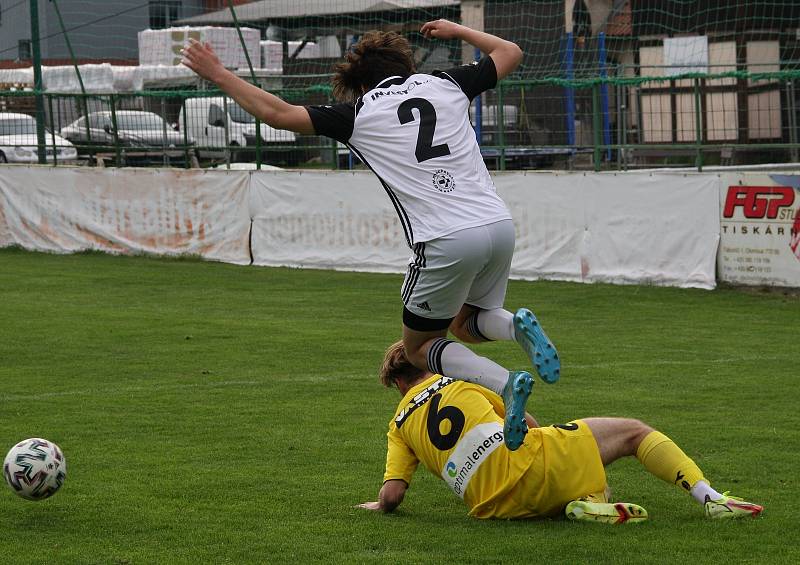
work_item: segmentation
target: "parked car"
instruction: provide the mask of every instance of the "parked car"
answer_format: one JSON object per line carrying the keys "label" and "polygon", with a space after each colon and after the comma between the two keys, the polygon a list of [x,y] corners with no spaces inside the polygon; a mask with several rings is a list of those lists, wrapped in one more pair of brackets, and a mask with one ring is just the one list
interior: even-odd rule
{"label": "parked car", "polygon": [[[185,105],[179,115],[179,129],[187,132],[196,142],[199,157],[215,159],[225,157],[227,148],[247,148],[231,150],[240,157],[249,157],[248,152],[255,156],[256,138],[255,118],[234,101],[221,97],[189,98],[185,100]],[[284,154],[284,161],[293,161],[298,153],[295,149],[284,147],[297,141],[294,132],[276,129],[261,122],[260,129],[262,146],[265,152],[280,152]],[[281,151],[276,146],[284,146]]]}
{"label": "parked car", "polygon": [[[0,112],[0,163],[38,163],[38,145],[36,120],[27,114]],[[78,157],[76,149],[72,143],[65,139],[46,130],[46,162],[74,162]]]}
{"label": "parked car", "polygon": [[181,159],[185,157],[187,145],[193,147],[195,141],[191,138],[185,139],[184,134],[178,131],[156,113],[144,111],[119,110],[112,115],[111,111],[92,112],[61,129],[61,135],[78,146],[97,151],[115,153],[117,142],[121,146],[125,163],[162,163],[165,156],[169,159]]}

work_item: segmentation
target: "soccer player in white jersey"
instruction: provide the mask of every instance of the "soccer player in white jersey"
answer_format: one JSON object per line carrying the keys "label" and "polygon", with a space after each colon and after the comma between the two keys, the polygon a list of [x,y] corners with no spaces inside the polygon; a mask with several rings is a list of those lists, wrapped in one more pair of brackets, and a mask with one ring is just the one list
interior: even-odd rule
{"label": "soccer player in white jersey", "polygon": [[688,493],[703,506],[705,514],[710,519],[727,519],[759,516],[764,507],[715,491],[700,469],[670,438],[637,420],[621,418],[589,418],[530,430],[520,449],[512,453],[499,447],[503,440],[502,426],[503,406],[498,396],[482,387],[432,374],[411,365],[405,355],[402,342],[388,348],[380,372],[381,382],[388,387],[396,387],[403,396],[389,425],[386,465],[378,500],[358,505],[365,509],[392,512],[402,501],[420,461],[464,501],[472,517],[505,519],[551,517],[563,514],[574,520],[616,524],[641,522],[647,518],[647,512],[637,504],[608,501],[604,466],[626,456],[636,457],[648,472]]}
{"label": "soccer player in white jersey", "polygon": [[511,371],[446,337],[448,330],[467,344],[493,340],[517,340],[544,381],[554,383],[560,376],[560,361],[557,352],[532,313],[524,307],[513,314],[503,308],[515,237],[510,212],[498,195],[483,160],[467,111],[473,99],[515,70],[522,60],[522,51],[512,42],[443,19],[425,23],[420,30],[428,38],[465,40],[485,53],[479,62],[429,74],[417,73],[409,41],[394,32],[368,32],[348,51],[344,61],[334,67],[333,91],[340,103],[326,106],[295,106],[244,81],[225,69],[208,44],[192,41],[183,51],[184,64],[234,98],[243,108],[270,126],[306,134],[326,135],[345,144],[376,174],[397,212],[412,254],[402,288],[404,348],[411,362],[419,369],[482,385],[502,396],[506,407],[504,430],[506,446],[513,451],[521,445],[526,434],[525,405],[533,384],[527,371]]}

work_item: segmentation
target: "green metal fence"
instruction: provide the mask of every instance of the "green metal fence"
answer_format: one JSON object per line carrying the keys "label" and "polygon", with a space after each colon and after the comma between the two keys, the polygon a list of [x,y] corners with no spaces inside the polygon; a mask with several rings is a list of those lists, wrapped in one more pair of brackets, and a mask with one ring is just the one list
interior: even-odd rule
{"label": "green metal fence", "polygon": [[[495,90],[482,94],[479,113],[475,103],[471,112],[486,163],[493,169],[574,169],[613,170],[648,167],[741,164],[798,162],[800,143],[800,76],[795,71],[754,74],[731,72],[698,76],[684,75],[669,78],[617,77],[597,81],[537,80],[502,81]],[[298,135],[259,124],[232,100],[216,90],[188,90],[103,94],[41,93],[46,134],[43,151],[46,163],[118,166],[139,165],[193,167],[245,162],[259,166],[348,168],[361,166],[346,148],[323,137]],[[28,90],[0,91],[0,162],[38,162],[39,145],[36,139],[36,94]],[[324,104],[332,102],[329,87],[317,85],[293,89],[272,89],[274,93],[296,104]],[[563,91],[572,90],[576,103],[574,140],[570,139]]]}
{"label": "green metal fence", "polygon": [[[285,16],[276,27],[259,10],[240,8],[252,33],[268,39],[277,31],[283,38],[284,60],[280,74],[265,73],[250,57],[233,1],[216,2],[223,10],[202,16],[203,22],[234,27],[247,63],[243,77],[295,104],[323,104],[332,102],[326,69],[330,69],[331,59],[295,59],[309,38],[308,28],[345,46],[367,28],[399,29],[410,37],[423,69],[433,59],[450,66],[473,56],[458,41],[428,41],[415,32],[421,21],[437,17],[464,18],[523,45],[526,56],[520,70],[473,103],[471,115],[486,164],[499,170],[540,168],[606,170],[671,166],[703,167],[716,164],[797,163],[800,150],[800,40],[795,31],[798,6],[784,2],[779,9],[764,0],[737,0],[735,11],[718,1],[697,12],[700,3],[684,0],[665,10],[640,2],[615,1],[610,12],[599,16],[581,2],[539,1],[434,2],[426,8],[331,15],[324,1],[307,2],[308,16]],[[98,89],[97,81],[87,84],[69,36],[81,26],[66,26],[58,0],[50,1],[58,27],[46,37],[63,36],[70,58],[77,86],[68,91],[44,86],[43,73],[55,71],[41,66],[38,1],[14,3],[15,10],[29,9],[31,29],[32,81],[0,84],[0,163],[11,162],[121,166],[145,165],[192,167],[248,162],[256,166],[351,168],[361,166],[344,146],[323,138],[275,130],[260,123],[206,82],[191,76],[169,91],[159,84],[132,89]],[[668,42],[688,40],[687,63],[668,57]],[[66,14],[74,19],[76,5],[61,2]],[[301,38],[290,55],[288,40]],[[576,10],[564,24],[567,5]],[[136,9],[120,6],[119,15]],[[692,51],[695,38],[703,49]]]}
{"label": "green metal fence", "polygon": [[[800,149],[800,77],[786,73],[739,76],[727,73],[692,77],[684,75],[666,80],[626,79],[573,83],[566,81],[505,81],[481,97],[479,114],[475,103],[471,112],[485,161],[493,169],[624,169],[663,166],[691,166],[701,169],[707,165],[797,162]],[[259,124],[231,99],[214,90],[184,90],[176,91],[148,91],[131,94],[43,94],[45,143],[41,148],[36,140],[35,97],[31,91],[0,91],[0,162],[37,162],[40,148],[47,162],[55,165],[158,166],[194,167],[245,162],[286,167],[352,168],[360,166],[344,147],[323,137],[298,135]],[[311,87],[302,89],[273,91],[295,104],[330,104],[329,88]],[[573,89],[576,102],[575,139],[570,143],[564,101],[565,89]],[[603,89],[608,88],[608,101],[604,103]]]}

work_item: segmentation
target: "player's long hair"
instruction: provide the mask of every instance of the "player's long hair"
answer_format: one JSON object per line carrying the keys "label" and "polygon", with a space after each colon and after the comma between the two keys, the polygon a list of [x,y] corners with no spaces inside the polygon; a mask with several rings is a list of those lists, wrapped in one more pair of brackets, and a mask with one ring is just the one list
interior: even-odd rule
{"label": "player's long hair", "polygon": [[341,101],[354,101],[361,95],[363,90],[369,90],[386,78],[392,76],[406,77],[415,72],[413,52],[409,43],[405,38],[395,32],[369,31],[345,54],[345,61],[335,65],[332,83],[334,96]]}
{"label": "player's long hair", "polygon": [[412,365],[406,356],[404,347],[402,341],[398,341],[390,346],[387,350],[379,374],[382,385],[389,387],[396,386],[398,381],[408,382],[412,382],[424,374],[425,372]]}

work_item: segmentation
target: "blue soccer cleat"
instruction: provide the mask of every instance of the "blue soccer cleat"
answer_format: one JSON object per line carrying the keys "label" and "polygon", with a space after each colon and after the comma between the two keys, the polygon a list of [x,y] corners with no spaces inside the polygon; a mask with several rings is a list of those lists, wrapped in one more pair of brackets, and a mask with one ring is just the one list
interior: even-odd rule
{"label": "blue soccer cleat", "polygon": [[521,446],[528,431],[528,427],[525,418],[527,400],[532,391],[533,379],[529,373],[522,371],[509,373],[508,380],[502,395],[505,408],[504,433],[504,441],[509,451],[515,451]]}
{"label": "blue soccer cleat", "polygon": [[545,383],[552,384],[559,380],[560,374],[560,360],[556,349],[541,327],[535,315],[528,308],[520,308],[514,316],[515,339],[527,354],[538,374]]}

